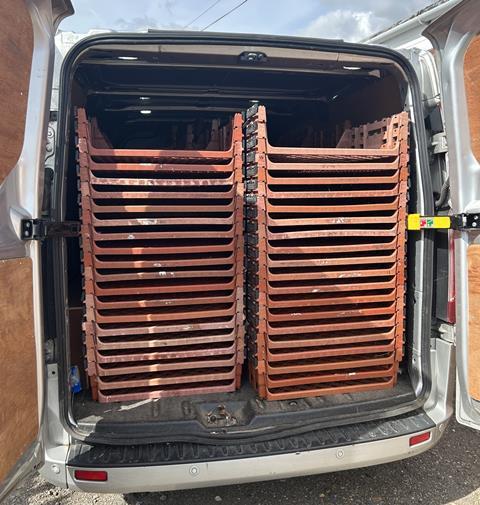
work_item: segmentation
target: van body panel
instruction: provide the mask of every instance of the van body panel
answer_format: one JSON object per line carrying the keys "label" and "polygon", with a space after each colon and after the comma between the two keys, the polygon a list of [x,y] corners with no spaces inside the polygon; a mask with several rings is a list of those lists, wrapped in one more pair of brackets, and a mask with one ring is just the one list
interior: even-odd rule
{"label": "van body panel", "polygon": [[0,304],[2,353],[0,378],[2,385],[0,397],[3,406],[2,421],[0,425],[0,452],[2,459],[0,466],[0,497],[4,496],[16,482],[44,459],[39,434],[44,411],[43,326],[41,291],[40,248],[38,243],[27,243],[21,239],[21,220],[39,217],[41,209],[46,130],[53,66],[53,38],[56,25],[72,7],[48,0],[33,1],[8,1],[2,11],[0,34],[2,83],[0,87],[4,105],[0,122],[0,147],[2,154],[0,170],[0,287],[2,298]]}
{"label": "van body panel", "polygon": [[[478,90],[479,40],[480,12],[477,1],[464,0],[431,24],[424,32],[434,46],[440,73],[442,93],[442,101],[448,148],[448,160],[452,214],[477,213],[480,209],[480,165],[478,155]],[[456,333],[457,363],[457,421],[474,428],[480,428],[480,366],[480,335],[477,314],[480,302],[478,256],[479,233],[474,229],[455,231]]]}

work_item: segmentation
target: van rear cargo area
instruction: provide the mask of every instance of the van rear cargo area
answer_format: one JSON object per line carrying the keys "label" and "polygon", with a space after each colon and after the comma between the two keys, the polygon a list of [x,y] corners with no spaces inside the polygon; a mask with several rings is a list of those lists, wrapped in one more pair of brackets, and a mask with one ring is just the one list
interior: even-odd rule
{"label": "van rear cargo area", "polygon": [[[428,335],[422,335],[422,315],[429,315],[428,298],[423,297],[426,255],[422,236],[406,237],[406,215],[422,206],[422,177],[417,154],[419,139],[409,77],[399,65],[386,57],[337,51],[262,48],[260,61],[248,60],[242,47],[174,44],[104,44],[92,45],[64,72],[62,114],[67,142],[63,153],[64,219],[81,223],[80,237],[64,238],[60,259],[63,264],[65,331],[60,348],[64,354],[67,419],[75,431],[90,441],[107,441],[274,438],[278,435],[393,416],[420,408],[426,385]],[[72,366],[79,375],[81,388],[71,389]]]}

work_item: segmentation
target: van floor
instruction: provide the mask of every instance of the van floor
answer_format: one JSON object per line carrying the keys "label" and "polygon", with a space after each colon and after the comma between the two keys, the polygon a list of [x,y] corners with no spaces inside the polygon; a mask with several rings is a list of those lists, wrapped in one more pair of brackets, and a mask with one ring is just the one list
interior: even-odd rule
{"label": "van floor", "polygon": [[184,432],[212,433],[219,429],[230,432],[250,430],[255,431],[275,427],[278,431],[282,426],[318,423],[328,425],[353,423],[358,416],[365,417],[370,411],[377,418],[385,416],[388,409],[396,412],[388,412],[388,416],[404,412],[395,411],[395,406],[404,408],[417,397],[405,372],[399,375],[397,385],[391,389],[350,394],[343,394],[282,401],[267,401],[258,399],[246,376],[241,387],[237,392],[114,403],[101,403],[92,400],[88,391],[75,395],[73,402],[73,415],[80,430],[94,434],[105,433],[126,434],[131,430],[137,437],[142,431],[142,426],[148,432],[152,429],[158,434],[161,425],[176,433]]}

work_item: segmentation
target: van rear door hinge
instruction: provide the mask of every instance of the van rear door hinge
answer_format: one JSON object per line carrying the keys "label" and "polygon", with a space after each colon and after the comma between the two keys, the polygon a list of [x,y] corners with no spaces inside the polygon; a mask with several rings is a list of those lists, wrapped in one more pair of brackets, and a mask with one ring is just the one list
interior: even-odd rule
{"label": "van rear door hinge", "polygon": [[422,216],[419,214],[409,214],[407,221],[407,229],[411,231],[416,231],[426,229],[453,229],[462,231],[463,230],[474,230],[478,228],[480,231],[480,214],[474,213],[463,213],[449,216]]}
{"label": "van rear door hinge", "polygon": [[480,214],[476,213],[463,213],[459,214],[450,216],[451,222],[451,228],[459,230],[469,230],[480,229]]}
{"label": "van rear door hinge", "polygon": [[21,240],[43,240],[50,237],[57,236],[74,237],[80,235],[80,222],[74,221],[55,222],[47,219],[23,219],[21,222]]}

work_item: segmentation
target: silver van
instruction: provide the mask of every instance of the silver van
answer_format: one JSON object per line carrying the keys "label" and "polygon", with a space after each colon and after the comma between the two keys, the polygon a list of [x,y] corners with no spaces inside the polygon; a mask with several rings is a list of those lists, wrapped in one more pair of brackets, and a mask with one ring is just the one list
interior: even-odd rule
{"label": "silver van", "polygon": [[[456,381],[456,415],[458,422],[477,429],[480,425],[480,260],[480,134],[480,7],[475,0],[449,2],[431,11],[420,48],[411,37],[394,44],[399,31],[377,35],[368,45],[304,38],[195,32],[99,33],[73,41],[64,33],[54,37],[60,21],[74,12],[68,0],[8,0],[2,10],[0,37],[1,56],[0,173],[0,361],[0,480],[3,497],[32,469],[57,486],[91,492],[125,493],[182,489],[266,480],[351,469],[398,460],[424,452],[437,444],[454,410],[454,385]],[[410,119],[410,164],[404,309],[403,353],[393,387],[344,389],[339,392],[270,400],[259,398],[245,374],[236,392],[121,400],[102,404],[92,396],[84,364],[83,329],[85,299],[78,199],[76,110],[84,108],[98,120],[106,137],[130,146],[158,142],[152,130],[162,131],[157,112],[182,132],[181,121],[193,114],[227,114],[248,109],[259,102],[269,107],[278,142],[290,127],[287,143],[321,118],[328,134],[340,123],[363,124],[406,110]]]}

